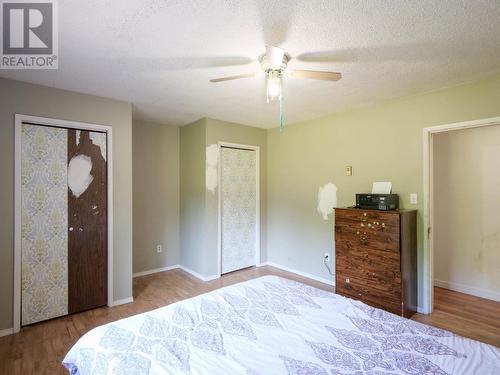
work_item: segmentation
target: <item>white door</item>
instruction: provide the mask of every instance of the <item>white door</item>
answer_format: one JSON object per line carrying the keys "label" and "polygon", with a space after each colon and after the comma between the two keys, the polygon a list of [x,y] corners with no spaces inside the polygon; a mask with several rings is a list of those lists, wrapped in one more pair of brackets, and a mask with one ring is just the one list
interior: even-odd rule
{"label": "white door", "polygon": [[257,211],[257,198],[256,185],[257,179],[256,170],[256,151],[233,148],[221,147],[221,208],[222,222],[221,245],[222,273],[226,273],[251,266],[256,265]]}

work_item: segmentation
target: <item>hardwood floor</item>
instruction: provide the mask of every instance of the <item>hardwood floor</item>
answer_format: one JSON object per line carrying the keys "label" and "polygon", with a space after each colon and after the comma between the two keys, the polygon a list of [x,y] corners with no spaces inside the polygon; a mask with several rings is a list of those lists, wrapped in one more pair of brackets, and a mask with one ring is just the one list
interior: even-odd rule
{"label": "hardwood floor", "polygon": [[411,319],[427,324],[445,329],[455,333],[459,335],[500,347],[500,302],[485,299],[436,287],[434,289],[434,312],[428,315],[416,314]]}
{"label": "hardwood floor", "polygon": [[[80,337],[91,329],[106,323],[157,308],[225,286],[265,275],[275,275],[287,277],[322,289],[333,291],[333,287],[271,267],[259,267],[233,272],[213,281],[203,282],[181,270],[174,270],[137,278],[133,280],[134,296],[134,303],[119,306],[111,308],[104,307],[33,325],[22,329],[20,333],[0,338],[0,374],[67,374],[60,364],[65,354]],[[428,316],[417,314],[413,319],[449,330],[461,335],[500,346],[500,303],[436,288],[435,299],[435,312]]]}

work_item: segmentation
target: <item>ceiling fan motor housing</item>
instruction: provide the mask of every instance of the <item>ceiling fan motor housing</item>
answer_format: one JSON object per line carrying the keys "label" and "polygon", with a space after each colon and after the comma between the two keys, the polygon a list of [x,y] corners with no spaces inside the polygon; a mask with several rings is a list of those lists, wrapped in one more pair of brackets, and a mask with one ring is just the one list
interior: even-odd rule
{"label": "ceiling fan motor housing", "polygon": [[272,71],[276,71],[280,73],[281,73],[287,68],[288,62],[289,62],[291,58],[289,54],[288,53],[284,53],[282,61],[281,66],[277,67],[278,66],[273,66],[270,60],[267,55],[268,54],[263,54],[259,57],[259,61],[264,72],[268,73]]}

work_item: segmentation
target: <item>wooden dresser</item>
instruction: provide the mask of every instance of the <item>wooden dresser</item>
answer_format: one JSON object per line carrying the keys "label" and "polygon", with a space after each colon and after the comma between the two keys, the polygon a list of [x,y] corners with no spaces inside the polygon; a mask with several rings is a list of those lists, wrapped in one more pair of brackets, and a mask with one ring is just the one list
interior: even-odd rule
{"label": "wooden dresser", "polygon": [[401,316],[409,317],[416,312],[417,302],[417,257],[416,210],[381,211],[350,208],[336,208],[335,213],[335,257],[336,293],[348,297],[360,300],[372,306],[377,307]]}

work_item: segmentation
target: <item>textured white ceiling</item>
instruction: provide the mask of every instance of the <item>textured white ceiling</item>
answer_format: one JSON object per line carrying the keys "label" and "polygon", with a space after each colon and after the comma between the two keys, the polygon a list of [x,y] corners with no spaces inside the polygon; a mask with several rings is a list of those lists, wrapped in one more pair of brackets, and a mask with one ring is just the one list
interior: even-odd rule
{"label": "textured white ceiling", "polygon": [[500,0],[391,0],[382,1],[350,0],[313,1],[227,0],[65,0],[59,2],[59,71],[0,71],[0,76],[71,90],[129,101],[134,104],[134,118],[180,126],[206,116],[266,128],[278,126],[278,103],[265,104],[264,77],[213,84],[208,79],[229,75],[252,72],[260,68],[255,59],[264,51],[266,43],[281,46],[293,57],[289,68],[341,71],[344,77],[338,83],[290,78],[285,83],[285,123],[302,121],[388,99],[431,90],[472,80],[500,69]]}

